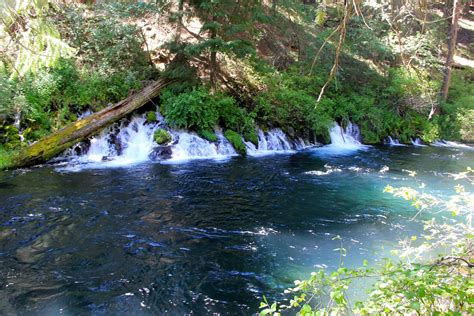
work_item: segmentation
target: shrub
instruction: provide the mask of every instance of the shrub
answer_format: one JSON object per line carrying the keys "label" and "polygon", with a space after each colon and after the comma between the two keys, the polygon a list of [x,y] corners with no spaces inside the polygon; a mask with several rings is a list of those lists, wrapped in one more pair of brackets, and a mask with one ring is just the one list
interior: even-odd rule
{"label": "shrub", "polygon": [[198,130],[207,130],[212,129],[217,125],[219,114],[217,109],[208,91],[203,88],[198,88],[191,91],[175,95],[169,91],[165,91],[162,95],[162,105],[164,110],[164,114],[168,122],[172,125],[179,128],[184,128]]}
{"label": "shrub", "polygon": [[153,138],[156,143],[160,145],[165,145],[172,141],[172,137],[170,133],[167,131],[163,129],[159,128],[154,133]]}
{"label": "shrub", "polygon": [[236,132],[232,130],[226,130],[224,134],[224,135],[229,141],[233,146],[238,153],[244,155],[246,155],[246,147],[242,140],[242,139],[241,135]]}
{"label": "shrub", "polygon": [[222,93],[211,94],[205,87],[199,87],[187,92],[175,94],[168,90],[162,94],[162,106],[164,110],[164,114],[168,122],[175,127],[191,129],[197,131],[209,131],[219,124],[225,128],[234,130],[246,134],[250,137],[255,128],[254,119],[244,109],[239,107],[235,99]]}
{"label": "shrub", "polygon": [[0,126],[0,146],[2,146],[6,149],[7,149],[11,150],[20,146],[21,144],[20,136],[17,127],[16,127],[12,125],[2,125],[4,126]]}
{"label": "shrub", "polygon": [[15,150],[8,150],[3,147],[0,144],[0,170],[6,169],[14,165],[14,160],[17,153]]}

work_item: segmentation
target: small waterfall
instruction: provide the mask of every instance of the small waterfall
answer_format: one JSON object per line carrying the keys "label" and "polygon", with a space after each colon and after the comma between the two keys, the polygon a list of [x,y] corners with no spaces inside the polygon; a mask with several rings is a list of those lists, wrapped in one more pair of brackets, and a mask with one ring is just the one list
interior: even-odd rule
{"label": "small waterfall", "polygon": [[78,114],[78,119],[82,119],[87,117],[91,115],[92,114],[94,113],[89,109],[88,109],[82,113],[79,116]]}
{"label": "small waterfall", "polygon": [[405,144],[401,144],[398,139],[395,139],[390,136],[388,136],[386,140],[385,139],[384,143],[391,146],[406,146]]}
{"label": "small waterfall", "polygon": [[218,159],[227,158],[230,156],[238,155],[235,150],[227,139],[223,135],[221,131],[216,131],[216,135],[219,140],[215,143],[210,142],[200,137],[194,133],[183,131],[173,131],[173,135],[177,142],[172,149],[172,160],[185,160],[194,159],[213,158]]}
{"label": "small waterfall", "polygon": [[368,146],[364,145],[359,141],[361,138],[359,129],[357,125],[353,123],[347,124],[349,125],[345,129],[335,122],[334,122],[333,127],[329,131],[331,142],[330,144],[322,147],[316,148],[313,152],[318,155],[326,155],[330,156],[337,155],[346,155],[358,150],[367,148]]}
{"label": "small waterfall", "polygon": [[423,144],[420,138],[414,138],[416,139],[411,139],[411,142],[413,146],[420,147],[425,147],[427,146]]}
{"label": "small waterfall", "polygon": [[[192,159],[224,159],[238,154],[231,144],[224,136],[222,130],[216,129],[217,142],[211,142],[200,137],[196,133],[179,130],[169,130],[173,137],[173,142],[165,146],[159,146],[153,141],[153,136],[158,127],[163,126],[164,118],[157,113],[158,122],[152,123],[147,122],[146,115],[133,116],[130,120],[124,120],[119,124],[117,123],[105,129],[99,134],[89,139],[89,141],[80,143],[65,152],[63,156],[76,163],[72,167],[62,168],[71,171],[80,170],[82,165],[93,167],[122,166],[152,160],[186,161]],[[275,128],[265,133],[258,129],[258,147],[249,142],[245,142],[248,155],[257,156],[275,153],[285,153],[292,152],[313,146],[300,138],[291,141],[281,129]],[[81,117],[85,117],[93,113],[88,111]]]}
{"label": "small waterfall", "polygon": [[290,153],[295,151],[293,150],[300,150],[310,146],[306,145],[304,141],[300,138],[295,141],[290,141],[285,133],[279,128],[274,128],[265,133],[259,128],[257,132],[258,140],[258,146],[256,146],[250,142],[244,142],[246,146],[247,150],[247,154],[251,156],[259,156],[278,153]]}
{"label": "small waterfall", "polygon": [[338,124],[334,123],[333,127],[329,130],[331,142],[330,146],[337,148],[346,149],[359,149],[363,147],[362,143],[357,139],[361,139],[359,128],[354,124],[350,123],[345,130]]}
{"label": "small waterfall", "polygon": [[353,123],[349,121],[348,125],[346,126],[345,131],[346,134],[351,136],[354,139],[360,143],[362,143],[362,139],[360,129],[358,125]]}
{"label": "small waterfall", "polygon": [[145,124],[147,120],[144,116],[133,118],[126,128],[121,128],[116,138],[117,142],[117,145],[121,147],[122,151],[120,154],[120,158],[126,162],[130,162],[130,163],[147,161],[149,153],[150,153],[156,144],[152,138],[157,126],[156,124]]}
{"label": "small waterfall", "polygon": [[114,147],[110,143],[110,138],[111,134],[109,129],[105,129],[98,135],[90,139],[90,146],[86,154],[80,158],[85,162],[89,161],[94,162],[100,162],[104,160],[108,157],[116,156],[117,152]]}
{"label": "small waterfall", "polygon": [[106,161],[115,162],[112,164],[129,164],[142,162],[148,160],[148,156],[155,145],[153,138],[153,134],[157,127],[157,124],[145,124],[147,119],[143,116],[136,116],[131,119],[129,123],[123,122],[118,128],[118,134],[115,130],[114,126],[104,130],[98,135],[90,139],[90,146],[86,154],[79,159],[83,162],[97,162]]}
{"label": "small waterfall", "polygon": [[21,129],[21,111],[18,111],[15,113],[13,126],[17,128],[20,140],[22,142],[24,141],[24,137],[23,132]]}
{"label": "small waterfall", "polygon": [[438,140],[431,143],[431,146],[437,147],[441,147],[456,148],[465,149],[474,150],[474,147],[464,144],[451,141],[442,140]]}

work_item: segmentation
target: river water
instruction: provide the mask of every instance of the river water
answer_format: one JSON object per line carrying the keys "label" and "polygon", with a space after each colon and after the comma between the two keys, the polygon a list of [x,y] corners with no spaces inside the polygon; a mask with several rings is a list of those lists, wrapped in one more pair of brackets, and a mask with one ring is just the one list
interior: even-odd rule
{"label": "river water", "polygon": [[355,266],[367,259],[372,263],[380,261],[399,238],[420,232],[422,215],[411,221],[416,212],[407,203],[382,192],[385,185],[401,186],[418,184],[402,169],[416,170],[429,191],[439,195],[451,195],[454,183],[448,174],[462,171],[474,162],[474,151],[468,148],[402,147],[363,147],[341,152],[328,146],[299,152],[255,157],[188,161],[177,163],[144,163],[120,167],[75,169],[73,173],[55,165],[0,173],[0,313],[11,315],[72,315],[85,314],[104,315],[197,314],[251,314],[257,310],[262,294],[271,299],[277,297],[297,278],[308,277],[310,272],[323,267],[334,269],[339,263],[338,242],[332,239],[339,234],[348,253],[345,264]]}

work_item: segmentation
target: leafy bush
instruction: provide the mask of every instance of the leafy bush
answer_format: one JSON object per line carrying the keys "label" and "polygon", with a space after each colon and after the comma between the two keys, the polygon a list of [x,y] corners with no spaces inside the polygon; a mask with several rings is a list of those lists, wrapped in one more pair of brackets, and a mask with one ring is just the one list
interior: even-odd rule
{"label": "leafy bush", "polygon": [[14,158],[17,153],[16,151],[12,150],[8,150],[4,148],[4,147],[0,145],[0,170],[6,169],[12,166],[13,164]]}
{"label": "leafy bush", "polygon": [[11,117],[15,113],[21,113],[22,125],[29,127],[24,133],[26,141],[33,141],[77,119],[77,115],[86,109],[99,110],[111,103],[116,102],[126,97],[130,91],[141,87],[141,82],[133,73],[127,72],[105,75],[93,70],[86,68],[79,70],[73,61],[61,59],[54,68],[42,69],[34,73],[26,74],[22,81],[7,79],[6,75],[0,75],[0,92],[5,95],[0,104],[5,109],[5,113]]}
{"label": "leafy bush", "polygon": [[226,130],[224,134],[225,138],[226,137],[236,150],[239,154],[246,155],[246,147],[242,140],[242,136],[236,132],[231,130]]}
{"label": "leafy bush", "polygon": [[156,143],[160,145],[164,145],[167,144],[172,141],[172,137],[170,133],[167,131],[163,129],[159,128],[154,133],[153,138]]}
{"label": "leafy bush", "polygon": [[474,114],[474,96],[472,92],[474,89],[474,69],[466,69],[462,70],[457,70],[453,72],[448,98],[447,102],[442,104],[441,107],[442,114],[435,119],[438,124],[440,137],[445,139],[460,140],[470,142],[474,142],[474,122],[473,118]]}
{"label": "leafy bush", "polygon": [[20,136],[17,127],[16,127],[12,125],[4,125],[0,126],[0,146],[2,146],[6,149],[11,150],[20,146],[21,144]]}
{"label": "leafy bush", "polygon": [[207,130],[212,129],[217,125],[219,116],[218,110],[214,101],[208,90],[202,88],[198,88],[186,93],[175,95],[169,91],[164,92],[162,95],[162,104],[165,117],[170,124],[177,127],[198,130]]}
{"label": "leafy bush", "polygon": [[253,118],[244,109],[239,107],[234,98],[227,96],[222,93],[211,94],[205,87],[198,87],[190,91],[178,94],[175,94],[169,90],[162,93],[162,104],[165,117],[170,124],[179,128],[185,128],[197,131],[208,131],[219,125],[225,128],[231,129],[245,134],[252,139],[252,131],[255,132],[255,126]]}

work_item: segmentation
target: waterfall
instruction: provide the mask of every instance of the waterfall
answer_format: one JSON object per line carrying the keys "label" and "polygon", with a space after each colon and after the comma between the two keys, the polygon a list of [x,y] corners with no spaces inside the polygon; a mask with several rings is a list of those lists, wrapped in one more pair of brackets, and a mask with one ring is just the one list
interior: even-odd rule
{"label": "waterfall", "polygon": [[[99,134],[83,142],[64,152],[63,157],[71,161],[74,165],[62,170],[75,171],[85,167],[94,167],[121,166],[153,160],[168,160],[172,162],[186,161],[192,159],[223,159],[239,155],[230,142],[225,138],[221,129],[214,130],[218,141],[211,142],[202,138],[193,132],[169,129],[173,139],[171,143],[163,146],[157,145],[153,139],[154,132],[159,128],[164,126],[164,118],[157,113],[158,122],[148,123],[145,115],[135,115],[129,120],[124,120],[105,129]],[[292,140],[280,129],[276,128],[264,133],[260,128],[257,133],[258,141],[257,146],[249,142],[245,142],[248,155],[258,156],[276,153],[289,153],[307,148],[313,145],[300,138]],[[358,134],[358,129],[355,125],[351,130],[352,134]],[[80,117],[85,117],[93,113],[88,111]]]}
{"label": "waterfall", "polygon": [[157,127],[157,124],[147,124],[145,116],[135,116],[128,122],[124,121],[118,127],[114,126],[108,128],[104,130],[98,135],[90,139],[90,146],[86,154],[78,158],[82,162],[100,162],[105,161],[113,165],[123,165],[147,161],[150,153],[155,145],[153,138],[153,134]]}
{"label": "waterfall", "polygon": [[391,146],[406,146],[405,144],[401,144],[398,139],[394,139],[390,136],[388,136],[386,140],[385,139],[384,143]]}
{"label": "waterfall", "polygon": [[416,138],[413,140],[412,138],[411,141],[412,145],[418,147],[425,147],[427,146],[423,144],[420,138]]}
{"label": "waterfall", "polygon": [[361,137],[359,127],[353,123],[349,123],[345,130],[338,124],[335,121],[333,125],[329,131],[331,142],[330,144],[322,147],[316,148],[313,152],[318,155],[342,155],[349,154],[353,152],[358,150],[367,148],[368,146],[361,144]]}
{"label": "waterfall", "polygon": [[362,139],[359,126],[349,121],[349,122],[345,130],[345,132],[348,136],[349,135],[355,140],[360,143],[362,143]]}
{"label": "waterfall", "polygon": [[331,141],[330,147],[331,146],[335,148],[348,149],[359,149],[363,147],[362,143],[357,139],[361,139],[359,128],[354,123],[350,123],[346,129],[343,129],[339,124],[335,123],[329,132]]}
{"label": "waterfall", "polygon": [[177,142],[172,149],[172,156],[171,160],[178,161],[193,159],[211,158],[218,159],[226,158],[237,155],[235,150],[227,139],[223,135],[219,130],[215,132],[218,139],[217,143],[210,142],[200,137],[194,133],[183,131],[172,131],[173,135]]}
{"label": "waterfall", "polygon": [[22,142],[24,141],[24,137],[23,133],[21,129],[21,111],[18,111],[15,113],[13,126],[17,128],[20,140]]}
{"label": "waterfall", "polygon": [[253,143],[245,141],[246,148],[247,150],[247,154],[251,156],[260,156],[279,153],[291,153],[296,151],[294,150],[301,150],[315,145],[307,143],[301,138],[298,138],[294,140],[290,140],[286,134],[279,128],[275,128],[268,131],[269,132],[264,132],[260,129],[257,130],[258,141],[258,145],[256,147]]}
{"label": "waterfall", "polygon": [[474,147],[470,146],[465,144],[459,143],[452,141],[441,140],[437,140],[430,144],[435,147],[440,147],[457,148],[474,150]]}

